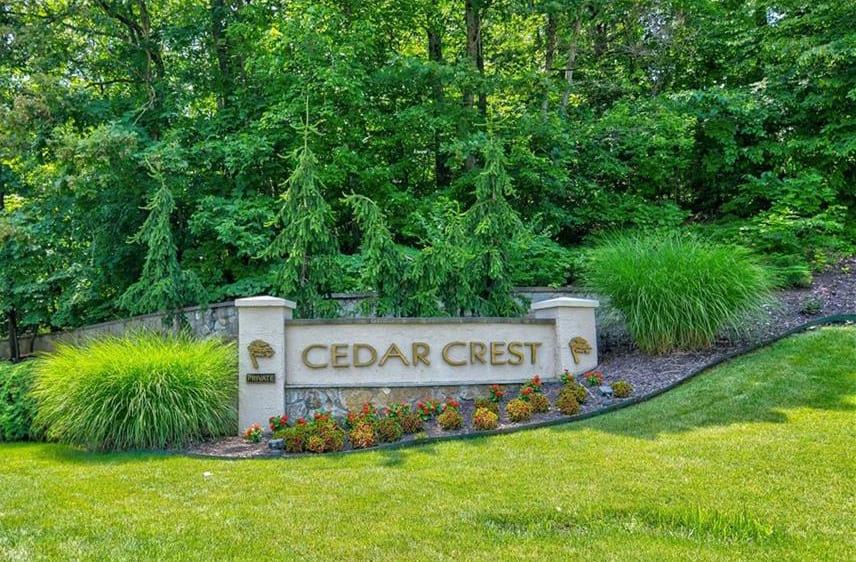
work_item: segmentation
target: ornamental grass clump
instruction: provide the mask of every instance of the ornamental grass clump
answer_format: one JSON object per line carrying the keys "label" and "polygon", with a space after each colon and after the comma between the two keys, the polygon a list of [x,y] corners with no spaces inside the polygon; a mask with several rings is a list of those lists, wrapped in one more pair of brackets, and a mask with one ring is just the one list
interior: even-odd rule
{"label": "ornamental grass clump", "polygon": [[147,331],[122,337],[107,337],[80,347],[61,345],[37,364],[33,394],[37,404],[36,422],[47,428],[49,438],[73,445],[99,451],[178,448],[203,439],[237,433],[236,408],[236,355],[234,345],[212,340],[197,340],[188,335],[162,336]]}
{"label": "ornamental grass clump", "polygon": [[709,346],[720,331],[727,326],[733,327],[748,314],[760,312],[763,304],[769,302],[775,284],[774,275],[743,248],[707,242],[691,235],[676,233],[648,233],[609,237],[591,252],[583,267],[583,278],[589,290],[609,298],[610,306],[621,313],[631,336],[642,351],[648,353],[665,353],[675,349],[692,350]]}

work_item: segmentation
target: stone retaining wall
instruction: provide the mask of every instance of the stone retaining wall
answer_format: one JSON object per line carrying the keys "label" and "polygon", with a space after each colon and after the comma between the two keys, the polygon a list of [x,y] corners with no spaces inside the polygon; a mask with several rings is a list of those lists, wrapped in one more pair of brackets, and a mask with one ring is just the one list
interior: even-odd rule
{"label": "stone retaining wall", "polygon": [[[28,336],[20,337],[20,352],[25,355],[40,352],[48,352],[53,350],[57,341],[76,344],[108,334],[119,335],[131,330],[145,328],[157,330],[162,327],[161,314],[152,314],[132,318],[102,323],[70,331],[36,336]],[[190,328],[197,336],[204,337],[214,335],[234,339],[238,335],[237,316],[233,301],[229,301],[210,305],[204,308],[192,307],[185,309]],[[572,295],[571,287],[557,288],[533,287],[517,289],[516,293],[524,299],[532,303],[559,297]],[[332,296],[338,303],[343,316],[359,317],[359,303],[371,295],[367,294],[336,294]],[[9,356],[8,340],[0,340],[0,360],[7,360]]]}

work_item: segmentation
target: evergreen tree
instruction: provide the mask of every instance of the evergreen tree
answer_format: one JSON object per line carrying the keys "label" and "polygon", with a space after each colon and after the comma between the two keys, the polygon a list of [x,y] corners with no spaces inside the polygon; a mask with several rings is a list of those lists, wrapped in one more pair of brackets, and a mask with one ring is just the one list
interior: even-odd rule
{"label": "evergreen tree", "polygon": [[336,304],[328,300],[341,271],[337,258],[339,251],[333,228],[333,216],[331,208],[325,199],[322,185],[318,176],[318,161],[309,146],[309,136],[313,129],[309,124],[308,98],[303,129],[303,145],[292,154],[297,166],[285,183],[286,189],[280,197],[283,204],[272,224],[283,228],[261,255],[264,257],[283,260],[276,267],[275,289],[280,295],[297,301],[297,313],[303,317],[324,317],[333,316],[337,313]]}
{"label": "evergreen tree", "polygon": [[151,175],[160,184],[144,208],[149,211],[148,217],[138,231],[129,239],[129,243],[137,243],[145,245],[147,249],[142,273],[139,280],[130,286],[120,298],[119,303],[122,308],[133,314],[149,313],[155,311],[164,314],[163,322],[165,327],[179,328],[183,320],[182,308],[191,303],[203,300],[203,289],[192,272],[183,271],[179,263],[177,249],[173,236],[171,222],[172,216],[175,210],[175,202],[160,164],[151,165],[147,162]]}

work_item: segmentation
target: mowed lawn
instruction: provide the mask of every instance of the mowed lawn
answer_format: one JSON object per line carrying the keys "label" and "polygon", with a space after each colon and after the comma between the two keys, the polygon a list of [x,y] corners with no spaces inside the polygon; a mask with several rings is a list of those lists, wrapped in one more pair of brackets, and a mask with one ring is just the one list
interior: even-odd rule
{"label": "mowed lawn", "polygon": [[0,444],[0,560],[490,560],[693,560],[856,560],[856,328],[827,328],[791,338],[716,369],[648,403],[586,421],[508,435],[366,453],[258,461],[220,461],[154,454],[91,454],[52,444]]}

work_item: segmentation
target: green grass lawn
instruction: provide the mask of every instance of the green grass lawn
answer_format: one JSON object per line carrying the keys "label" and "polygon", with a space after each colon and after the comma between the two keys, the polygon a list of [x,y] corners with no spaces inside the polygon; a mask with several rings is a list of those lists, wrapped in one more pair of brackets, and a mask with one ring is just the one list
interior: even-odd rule
{"label": "green grass lawn", "polygon": [[600,560],[776,560],[856,560],[856,328],[828,328],[795,337],[726,365],[648,403],[586,421],[509,435],[366,453],[273,460],[220,461],[147,454],[94,454],[50,444],[0,444],[0,560]]}

